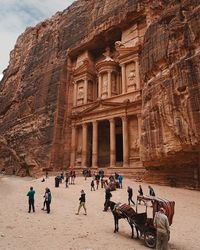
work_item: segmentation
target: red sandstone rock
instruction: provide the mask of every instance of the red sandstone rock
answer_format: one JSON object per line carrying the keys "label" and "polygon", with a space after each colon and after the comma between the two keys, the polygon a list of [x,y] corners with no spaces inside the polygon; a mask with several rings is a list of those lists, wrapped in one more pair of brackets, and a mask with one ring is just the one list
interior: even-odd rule
{"label": "red sandstone rock", "polygon": [[147,25],[143,44],[141,44],[140,65],[140,70],[143,86],[142,96],[143,102],[142,108],[141,155],[144,166],[148,169],[145,178],[150,181],[169,184],[168,180],[173,179],[181,185],[198,186],[200,182],[199,154],[200,140],[200,72],[199,68],[200,54],[200,8],[198,0],[164,1],[159,0],[149,1],[126,0],[92,1],[81,1],[76,2],[64,11],[56,14],[50,19],[40,23],[35,27],[27,29],[18,39],[14,49],[11,53],[9,67],[5,70],[3,79],[0,84],[0,130],[3,140],[0,145],[0,154],[1,168],[5,167],[7,172],[12,173],[14,168],[17,174],[22,175],[26,174],[37,175],[44,169],[50,169],[54,170],[69,167],[70,157],[72,94],[73,88],[71,81],[71,67],[69,55],[75,56],[79,48],[100,46],[102,39],[106,44],[113,40],[117,41],[121,30],[136,19],[145,17]]}

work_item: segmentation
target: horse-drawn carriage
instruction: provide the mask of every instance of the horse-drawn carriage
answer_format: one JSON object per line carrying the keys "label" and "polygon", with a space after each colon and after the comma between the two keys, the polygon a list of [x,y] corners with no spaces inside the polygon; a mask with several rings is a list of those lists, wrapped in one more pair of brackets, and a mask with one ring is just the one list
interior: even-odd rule
{"label": "horse-drawn carriage", "polygon": [[[141,235],[144,235],[144,240],[146,245],[151,248],[154,248],[156,244],[156,229],[154,226],[153,222],[156,212],[158,212],[159,211],[161,207],[165,209],[165,213],[168,218],[170,226],[172,223],[173,218],[174,214],[175,203],[174,201],[170,201],[166,199],[156,197],[148,196],[138,196],[137,199],[136,208],[136,212],[139,217],[138,216],[138,221],[133,222],[134,224],[138,229],[141,233]],[[144,209],[147,210],[143,213],[138,213],[138,205],[142,202],[143,202],[146,208]],[[148,217],[147,212],[148,209],[152,209],[152,213],[151,217]],[[139,218],[141,214],[144,214],[144,219],[143,221],[139,219]],[[149,206],[150,203],[150,208]]]}
{"label": "horse-drawn carriage", "polygon": [[[175,202],[164,199],[154,197],[146,196],[138,196],[137,199],[136,208],[136,212],[130,205],[124,204],[117,204],[111,201],[110,203],[110,207],[114,217],[115,224],[115,228],[114,232],[118,232],[119,228],[118,223],[119,219],[123,218],[126,219],[131,227],[132,231],[132,237],[133,239],[134,231],[134,227],[135,227],[137,234],[137,238],[139,238],[139,231],[141,237],[144,237],[144,241],[147,247],[154,248],[156,244],[156,229],[153,224],[153,222],[156,212],[158,212],[161,207],[163,207],[169,220],[169,226],[170,224],[171,226],[174,213],[174,210]],[[143,208],[145,207],[145,212],[137,212]],[[145,206],[139,204],[143,201],[144,205]],[[149,216],[149,212],[152,212],[151,216]],[[148,210],[152,210],[153,211],[148,211]]]}

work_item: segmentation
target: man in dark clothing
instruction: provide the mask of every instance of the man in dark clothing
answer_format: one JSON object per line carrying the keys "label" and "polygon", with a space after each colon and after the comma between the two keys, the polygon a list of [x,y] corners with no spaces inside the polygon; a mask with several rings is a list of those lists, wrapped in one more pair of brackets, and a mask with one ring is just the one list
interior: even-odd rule
{"label": "man in dark clothing", "polygon": [[109,206],[110,199],[112,196],[111,192],[109,188],[108,187],[105,191],[105,195],[104,210],[102,211],[107,211]]}
{"label": "man in dark clothing", "polygon": [[27,194],[27,195],[29,198],[28,202],[29,200],[29,211],[28,211],[30,214],[31,210],[31,206],[34,213],[35,211],[34,203],[34,199],[35,191],[34,192],[33,187],[30,187],[30,190]]}
{"label": "man in dark clothing", "polygon": [[45,197],[46,206],[47,210],[47,213],[50,213],[50,208],[51,200],[52,198],[51,193],[49,188],[46,188]]}
{"label": "man in dark clothing", "polygon": [[155,193],[153,188],[149,185],[148,187],[149,189],[149,195],[151,196],[155,196]]}
{"label": "man in dark clothing", "polygon": [[91,192],[92,190],[95,191],[95,189],[94,184],[95,186],[94,181],[93,179],[91,182]]}
{"label": "man in dark clothing", "polygon": [[132,188],[128,186],[127,190],[128,194],[128,202],[129,206],[131,201],[133,204],[134,206],[135,204],[133,200],[132,201],[133,192]]}
{"label": "man in dark clothing", "polygon": [[87,213],[85,205],[86,200],[85,197],[86,194],[85,194],[84,190],[81,190],[81,197],[79,199],[80,203],[78,209],[78,213],[77,211],[76,215],[80,215],[79,214],[81,207],[83,207],[85,211],[85,215],[87,215]]}

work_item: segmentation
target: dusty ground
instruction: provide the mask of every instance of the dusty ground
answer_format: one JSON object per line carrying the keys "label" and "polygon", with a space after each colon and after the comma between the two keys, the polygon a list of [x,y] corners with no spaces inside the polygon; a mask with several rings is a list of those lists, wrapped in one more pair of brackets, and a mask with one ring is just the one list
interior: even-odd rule
{"label": "dusty ground", "polygon": [[[41,179],[36,179],[12,177],[0,177],[0,250],[58,250],[116,250],[138,250],[149,249],[144,246],[143,240],[131,239],[131,230],[128,224],[125,220],[120,220],[120,230],[118,234],[113,234],[113,218],[111,212],[106,213],[102,212],[104,199],[104,189],[93,192],[90,191],[90,185],[91,179],[84,180],[83,177],[78,177],[75,184],[66,189],[63,184],[58,188],[54,188],[54,178],[50,177],[46,182],[41,183]],[[175,188],[154,186],[157,196],[173,200],[176,202],[174,222],[171,228],[171,232],[170,249],[183,250],[200,250],[200,192]],[[138,188],[138,184],[130,180],[124,179],[124,189],[113,192],[112,201],[127,202],[127,194],[126,189],[128,185],[132,186],[135,192]],[[44,190],[47,186],[51,189],[53,198],[50,215],[41,210]],[[84,216],[82,210],[79,216],[75,215],[78,205],[78,201],[81,189],[84,189],[86,193],[88,215]],[[27,198],[26,195],[31,185],[36,191],[35,201],[36,205],[36,213],[28,214]],[[147,184],[142,184],[144,192],[147,194]]]}

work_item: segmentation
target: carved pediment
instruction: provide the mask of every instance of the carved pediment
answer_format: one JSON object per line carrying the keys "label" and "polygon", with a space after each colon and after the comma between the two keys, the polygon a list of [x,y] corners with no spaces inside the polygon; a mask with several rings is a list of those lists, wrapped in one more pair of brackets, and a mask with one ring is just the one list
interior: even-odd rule
{"label": "carved pediment", "polygon": [[103,111],[110,110],[112,108],[117,107],[121,107],[126,106],[128,101],[126,102],[110,102],[103,100],[99,100],[97,101],[91,106],[85,109],[80,112],[77,113],[77,115],[81,116],[83,115],[95,113]]}
{"label": "carved pediment", "polygon": [[141,48],[141,44],[137,44],[136,46],[132,47],[126,47],[122,44],[118,44],[116,41],[115,47],[119,55],[118,54],[118,59],[122,59],[128,57],[130,55],[138,54]]}
{"label": "carved pediment", "polygon": [[86,60],[83,61],[81,65],[77,68],[75,69],[73,73],[74,77],[79,76],[83,74],[91,74],[92,76],[95,74],[95,70],[94,67],[90,61],[86,59]]}

